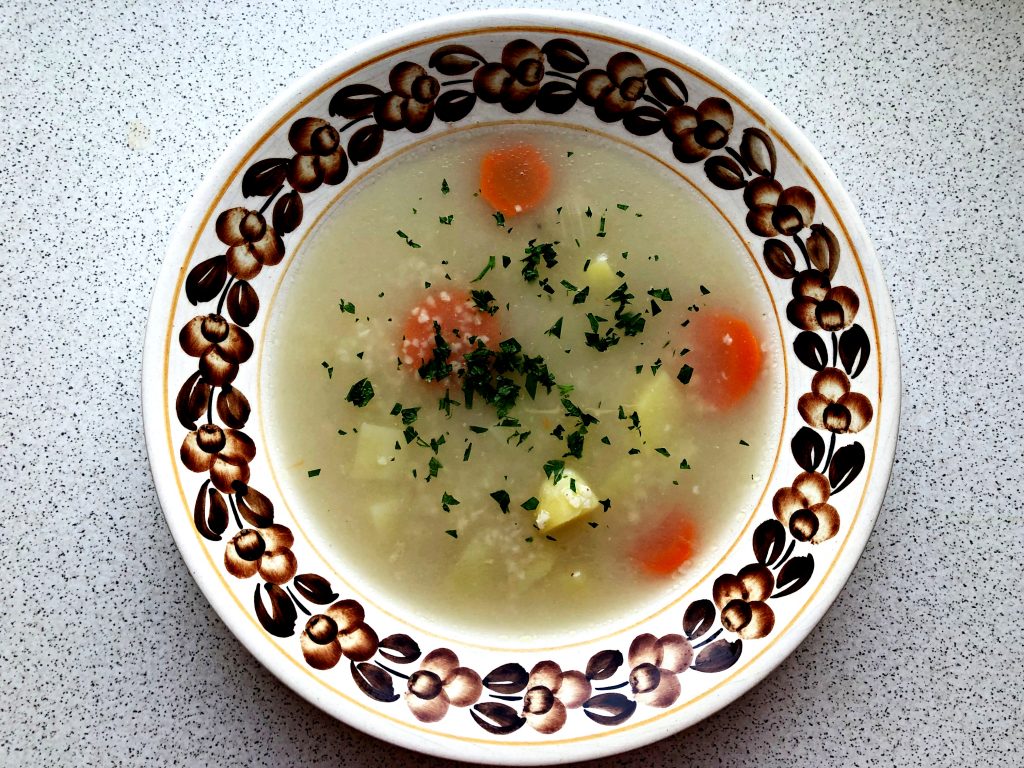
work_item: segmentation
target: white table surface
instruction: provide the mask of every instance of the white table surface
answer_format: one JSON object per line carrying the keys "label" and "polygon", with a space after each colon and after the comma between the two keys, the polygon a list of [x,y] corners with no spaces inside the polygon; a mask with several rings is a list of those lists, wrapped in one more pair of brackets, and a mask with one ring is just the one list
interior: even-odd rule
{"label": "white table surface", "polygon": [[[434,13],[486,4],[367,2],[5,2],[0,11],[0,196],[0,575],[0,765],[424,766],[436,762],[386,745],[339,724],[290,692],[253,660],[210,609],[180,560],[158,506],[143,444],[140,408],[140,356],[146,313],[169,231],[205,171],[245,122],[289,81],[358,40]],[[586,3],[588,10],[652,27],[719,60],[764,93],[810,135],[859,205],[887,273],[900,331],[904,381],[900,445],[885,505],[863,558],[838,601],[806,642],[759,687],[703,724],[660,744],[599,764],[610,766],[1024,766],[1024,578],[1024,409],[1021,396],[1024,258],[1024,4],[1019,0],[790,0]]]}

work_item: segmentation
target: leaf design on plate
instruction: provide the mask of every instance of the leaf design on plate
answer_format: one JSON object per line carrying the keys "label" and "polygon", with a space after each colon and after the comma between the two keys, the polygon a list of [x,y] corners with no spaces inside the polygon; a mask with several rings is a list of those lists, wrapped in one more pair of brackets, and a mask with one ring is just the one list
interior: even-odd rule
{"label": "leaf design on plate", "polygon": [[464,119],[471,112],[477,101],[477,95],[470,91],[459,89],[446,91],[436,99],[435,112],[438,118],[445,122],[454,122]]}
{"label": "leaf design on plate", "polygon": [[208,478],[202,485],[198,493],[194,507],[194,521],[197,531],[205,538],[211,541],[219,541],[228,524],[228,508],[223,496],[214,488],[209,487],[211,482]]}
{"label": "leaf design on plate", "polygon": [[519,663],[506,663],[492,670],[483,680],[484,686],[491,690],[504,694],[513,694],[522,690],[527,684],[529,676],[525,669]]}
{"label": "leaf design on plate", "polygon": [[854,324],[840,335],[838,347],[839,357],[846,372],[853,378],[858,377],[863,371],[870,356],[870,342],[866,333],[860,325]]}
{"label": "leaf design on plate", "polygon": [[837,494],[851,484],[860,473],[865,462],[865,450],[860,442],[855,442],[836,451],[829,465],[828,472],[829,481],[832,487],[832,495]]}
{"label": "leaf design on plate", "polygon": [[272,216],[273,227],[280,235],[292,232],[300,225],[303,215],[303,205],[300,194],[293,189],[279,197],[275,204]]}
{"label": "leaf design on plate", "polygon": [[776,276],[783,279],[792,279],[797,275],[796,260],[793,251],[786,242],[773,238],[765,241],[763,252],[764,260],[770,271]]}
{"label": "leaf design on plate", "polygon": [[589,59],[581,47],[571,40],[563,38],[557,38],[549,41],[543,45],[541,51],[547,59],[548,64],[554,69],[563,72],[574,73],[582,71],[589,63]]}
{"label": "leaf design on plate", "polygon": [[277,585],[267,583],[263,585],[270,602],[270,608],[266,606],[262,597],[259,584],[256,585],[254,593],[254,606],[257,617],[263,627],[272,635],[283,638],[292,636],[295,632],[295,624],[297,617],[296,609],[287,593]]}
{"label": "leaf design on plate", "polygon": [[443,46],[435,50],[429,59],[428,65],[446,76],[455,76],[465,74],[477,67],[480,63],[484,63],[486,59],[473,49],[464,45],[452,44]]}
{"label": "leaf design on plate", "polygon": [[786,539],[786,531],[782,523],[774,519],[769,519],[761,523],[755,530],[752,541],[754,554],[758,562],[771,567],[782,554]]}
{"label": "leaf design on plate", "polygon": [[591,680],[604,680],[610,678],[619,668],[623,662],[623,655],[619,650],[609,650],[598,651],[589,659],[586,670],[586,677]]}
{"label": "leaf design on plate", "polygon": [[770,596],[774,599],[788,596],[803,588],[809,581],[814,571],[814,562],[811,554],[792,558],[785,563],[780,570],[776,580],[776,593]]}
{"label": "leaf design on plate", "polygon": [[347,119],[353,119],[365,117],[373,112],[379,97],[383,95],[383,91],[378,87],[368,84],[352,84],[339,89],[331,99],[328,110],[331,116],[341,116]]}
{"label": "leaf design on plate", "polygon": [[482,702],[472,707],[471,715],[479,726],[490,733],[498,735],[507,735],[516,731],[526,723],[526,719],[510,706],[497,702]]}
{"label": "leaf design on plate", "polygon": [[683,622],[684,632],[689,640],[694,640],[705,634],[713,624],[717,615],[716,609],[711,600],[701,599],[690,604],[684,613]]}
{"label": "leaf design on plate", "polygon": [[583,703],[584,712],[590,719],[599,724],[609,726],[621,724],[630,718],[636,710],[636,702],[631,700],[622,694],[614,693],[602,693],[592,697]]}
{"label": "leaf design on plate", "polygon": [[382,147],[384,131],[378,124],[364,126],[353,133],[348,143],[348,153],[354,165],[371,159],[377,155]]}
{"label": "leaf design on plate", "polygon": [[270,158],[256,162],[246,170],[242,180],[242,193],[244,197],[259,196],[266,196],[271,194],[279,188],[285,181],[289,160],[284,158]]}
{"label": "leaf design on plate", "polygon": [[203,261],[191,269],[186,279],[185,290],[188,301],[193,305],[215,299],[225,283],[227,275],[226,259],[224,255],[219,255]]}
{"label": "leaf design on plate", "polygon": [[418,644],[409,636],[405,634],[393,634],[380,641],[378,649],[380,655],[392,662],[399,664],[407,664],[416,661],[422,653]]}
{"label": "leaf design on plate", "polygon": [[664,113],[653,106],[643,105],[628,111],[623,119],[623,124],[627,131],[636,136],[648,136],[659,132],[662,128]]}
{"label": "leaf design on plate", "polygon": [[201,379],[201,373],[197,370],[184,383],[180,389],[175,402],[175,409],[177,417],[182,426],[189,430],[197,429],[196,421],[204,414],[207,409],[211,392],[211,386],[205,381]]}
{"label": "leaf design on plate", "polygon": [[562,81],[555,80],[545,83],[541,88],[536,103],[538,108],[543,112],[551,114],[563,114],[573,107],[577,100],[577,93],[572,84]]}
{"label": "leaf design on plate", "polygon": [[258,313],[260,305],[258,295],[248,282],[244,280],[238,280],[229,288],[226,302],[228,311],[232,319],[240,326],[247,327],[252,323]]}
{"label": "leaf design on plate", "polygon": [[307,600],[318,605],[323,605],[333,602],[338,598],[338,594],[334,592],[328,580],[321,576],[313,573],[307,573],[294,576],[293,583],[300,595]]}
{"label": "leaf design on plate", "polygon": [[710,181],[718,187],[727,190],[735,190],[743,188],[746,183],[742,169],[738,163],[730,157],[720,156],[712,156],[706,161],[704,166],[705,172]]}
{"label": "leaf design on plate", "polygon": [[793,347],[797,357],[804,365],[816,371],[820,371],[828,365],[828,351],[824,340],[816,333],[809,331],[801,331],[794,340]]}
{"label": "leaf design on plate", "polygon": [[794,458],[800,467],[809,472],[813,472],[825,456],[825,446],[824,439],[814,430],[806,426],[797,431],[791,442],[791,448]]}
{"label": "leaf design on plate", "polygon": [[[840,253],[840,246],[837,238],[829,228],[821,224],[814,224],[810,226],[811,232],[806,245],[809,258],[816,269],[828,272],[829,280],[833,279],[838,268]],[[813,211],[813,197],[810,209]]]}
{"label": "leaf design on plate", "polygon": [[274,523],[274,506],[269,498],[254,488],[241,483],[235,483],[235,500],[238,511],[242,518],[255,528],[266,528]]}
{"label": "leaf design on plate", "polygon": [[222,387],[217,397],[217,413],[226,426],[235,429],[240,429],[244,427],[251,413],[251,409],[247,399],[241,391],[230,384]]}
{"label": "leaf design on plate", "polygon": [[648,71],[646,78],[647,85],[652,95],[668,106],[683,106],[688,99],[688,92],[681,78],[675,73],[665,68],[659,67]]}
{"label": "leaf design on plate", "polygon": [[369,662],[350,663],[351,674],[359,689],[367,696],[377,701],[386,703],[395,701],[400,697],[394,690],[393,678],[387,671]]}
{"label": "leaf design on plate", "polygon": [[692,666],[697,671],[705,673],[714,673],[723,671],[734,665],[740,658],[742,651],[742,639],[731,641],[721,639],[713,642],[704,647],[698,654]]}
{"label": "leaf design on plate", "polygon": [[766,132],[757,128],[746,128],[743,133],[740,148],[740,154],[746,164],[753,172],[769,178],[774,178],[776,169],[776,155],[774,143]]}

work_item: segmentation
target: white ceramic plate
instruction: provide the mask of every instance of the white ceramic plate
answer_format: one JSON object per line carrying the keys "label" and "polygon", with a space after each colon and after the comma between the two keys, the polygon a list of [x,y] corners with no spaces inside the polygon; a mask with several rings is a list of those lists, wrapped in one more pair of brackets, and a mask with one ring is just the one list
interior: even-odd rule
{"label": "white ceramic plate", "polygon": [[[346,52],[292,86],[247,127],[216,164],[185,212],[171,240],[153,303],[146,337],[143,394],[147,441],[159,496],[177,545],[206,597],[246,648],[293,690],[347,723],[388,741],[428,753],[482,763],[535,764],[578,760],[635,748],[692,725],[743,693],[766,675],[809,633],[842,588],[867,540],[885,491],[893,459],[899,408],[899,365],[891,307],[877,259],[849,198],[817,152],[786,118],[731,73],[677,43],[634,27],[582,15],[544,12],[498,12],[464,15],[415,25]],[[751,508],[723,559],[651,615],[623,614],[620,626],[555,647],[511,647],[449,638],[440,626],[419,626],[349,576],[343,563],[324,561],[282,498],[268,466],[256,373],[270,301],[299,243],[322,213],[371,170],[423,140],[496,123],[541,122],[598,133],[660,160],[697,188],[726,218],[759,270],[776,313],[785,371],[785,417],[778,425],[778,452],[759,504]]]}

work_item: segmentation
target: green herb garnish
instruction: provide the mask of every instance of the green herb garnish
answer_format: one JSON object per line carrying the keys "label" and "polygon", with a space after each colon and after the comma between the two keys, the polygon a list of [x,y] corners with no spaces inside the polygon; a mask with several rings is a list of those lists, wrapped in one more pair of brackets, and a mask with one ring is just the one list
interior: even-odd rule
{"label": "green herb garnish", "polygon": [[693,368],[687,364],[684,364],[677,375],[678,380],[685,385],[689,383],[691,379],[693,371]]}
{"label": "green herb garnish", "polygon": [[346,401],[351,403],[357,407],[364,407],[373,399],[374,395],[372,384],[369,379],[363,378],[353,384],[345,398]]}
{"label": "green herb garnish", "polygon": [[499,490],[489,494],[496,502],[503,513],[508,514],[510,502],[510,497],[507,491],[503,490]]}
{"label": "green herb garnish", "polygon": [[322,470],[318,468],[316,469],[311,469],[307,471],[307,476],[311,478],[319,476]]}

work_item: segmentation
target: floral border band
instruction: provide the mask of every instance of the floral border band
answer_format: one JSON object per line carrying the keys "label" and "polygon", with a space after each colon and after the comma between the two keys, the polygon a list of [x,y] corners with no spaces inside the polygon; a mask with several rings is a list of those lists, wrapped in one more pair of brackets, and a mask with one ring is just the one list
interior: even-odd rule
{"label": "floral border band", "polygon": [[[692,106],[683,78],[665,67],[649,68],[633,52],[616,52],[603,68],[592,67],[583,47],[568,38],[553,38],[539,46],[525,39],[510,40],[494,62],[464,44],[437,47],[425,65],[404,61],[391,68],[386,88],[369,82],[344,85],[331,98],[328,118],[302,117],[287,132],[293,155],[260,159],[247,168],[240,183],[244,198],[263,198],[259,208],[234,207],[220,212],[215,229],[224,251],[191,267],[184,288],[190,305],[212,305],[179,329],[180,350],[197,360],[196,369],[181,386],[174,405],[179,423],[188,431],[180,447],[180,462],[192,472],[206,474],[193,505],[195,529],[210,542],[226,540],[223,568],[236,579],[259,577],[253,592],[253,611],[266,632],[283,639],[296,636],[307,665],[325,671],[346,660],[357,689],[380,704],[404,699],[414,718],[429,723],[443,719],[451,707],[466,708],[477,725],[490,734],[508,735],[527,725],[545,735],[559,731],[574,708],[604,728],[626,723],[639,707],[667,708],[680,698],[682,673],[717,674],[734,666],[744,653],[744,642],[769,636],[776,624],[772,603],[804,589],[815,570],[813,547],[836,536],[842,522],[833,500],[857,478],[866,462],[863,444],[847,438],[868,426],[874,416],[871,400],[851,387],[868,362],[872,347],[865,329],[855,322],[860,302],[854,289],[833,283],[841,257],[838,239],[826,225],[814,222],[815,198],[804,186],[784,186],[776,177],[776,148],[766,131],[748,126],[737,138],[731,104],[715,96]],[[748,231],[763,239],[762,258],[774,277],[792,283],[786,318],[799,331],[792,346],[797,360],[814,372],[810,391],[799,397],[798,410],[805,424],[791,437],[791,454],[802,471],[772,497],[773,516],[756,526],[751,539],[753,560],[736,572],[718,575],[709,595],[692,602],[683,610],[679,634],[635,636],[628,648],[596,651],[582,670],[564,670],[550,659],[527,668],[513,660],[483,674],[462,664],[450,648],[423,649],[409,634],[378,637],[359,602],[340,598],[324,576],[300,571],[291,530],[275,521],[273,501],[248,483],[256,445],[243,430],[251,414],[249,400],[233,383],[255,349],[247,328],[259,314],[260,298],[250,281],[285,258],[285,240],[303,220],[303,194],[345,181],[350,168],[377,156],[389,131],[425,132],[435,120],[454,124],[467,118],[480,101],[517,115],[531,107],[552,115],[583,108],[636,136],[664,135],[679,163],[702,163],[708,180],[718,188],[743,194]]]}

